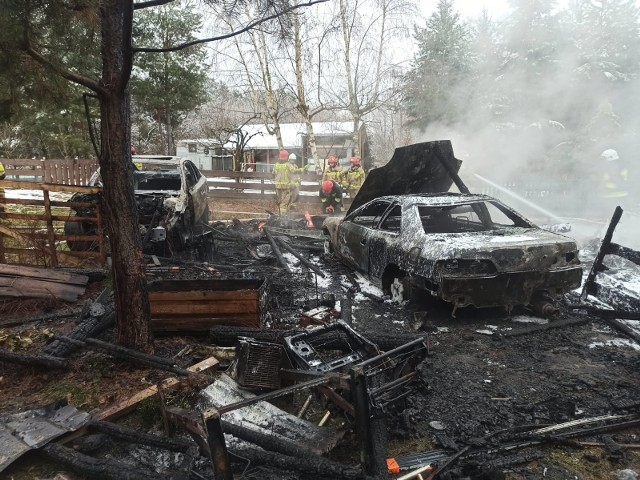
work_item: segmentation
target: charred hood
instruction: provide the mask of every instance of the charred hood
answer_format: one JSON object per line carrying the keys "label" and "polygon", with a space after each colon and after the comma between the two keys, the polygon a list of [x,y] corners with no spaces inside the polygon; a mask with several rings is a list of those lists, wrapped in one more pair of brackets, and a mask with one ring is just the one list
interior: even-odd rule
{"label": "charred hood", "polygon": [[357,195],[354,199],[347,214],[366,203],[380,196],[447,192],[453,183],[449,169],[457,173],[462,162],[454,157],[452,146],[450,140],[442,140],[415,144],[403,147],[397,148],[389,162],[384,166],[370,171]]}

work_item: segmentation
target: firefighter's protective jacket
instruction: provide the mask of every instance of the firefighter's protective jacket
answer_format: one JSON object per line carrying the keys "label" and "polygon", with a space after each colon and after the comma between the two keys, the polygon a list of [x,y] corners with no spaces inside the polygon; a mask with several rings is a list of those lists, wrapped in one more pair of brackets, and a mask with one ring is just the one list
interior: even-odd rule
{"label": "firefighter's protective jacket", "polygon": [[283,189],[290,188],[293,183],[293,173],[296,167],[287,162],[279,162],[274,165],[273,174],[274,172],[274,183],[276,189]]}
{"label": "firefighter's protective jacket", "polygon": [[614,164],[605,171],[602,180],[602,198],[619,199],[625,198],[629,195],[628,188],[628,169],[621,165]]}
{"label": "firefighter's protective jacket", "polygon": [[348,189],[360,189],[364,181],[365,174],[361,166],[353,166],[344,174],[345,180],[345,184]]}
{"label": "firefighter's protective jacket", "polygon": [[343,172],[341,168],[337,166],[328,166],[325,171],[323,176],[323,180],[331,180],[339,184],[341,184],[343,180]]}
{"label": "firefighter's protective jacket", "polygon": [[320,199],[322,206],[323,213],[327,213],[326,212],[327,207],[332,206],[334,212],[341,212],[343,191],[341,187],[337,182],[333,181],[333,188],[327,194],[321,187],[320,192]]}

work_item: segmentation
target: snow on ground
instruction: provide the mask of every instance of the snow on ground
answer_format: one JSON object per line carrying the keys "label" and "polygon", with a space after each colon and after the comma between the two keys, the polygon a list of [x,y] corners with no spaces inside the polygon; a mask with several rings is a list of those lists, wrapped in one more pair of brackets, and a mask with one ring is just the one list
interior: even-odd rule
{"label": "snow on ground", "polygon": [[[5,198],[10,199],[28,199],[43,200],[43,190],[14,189],[8,188],[4,189],[5,194]],[[68,201],[74,193],[64,192],[50,192],[49,195],[51,200],[60,201]]]}
{"label": "snow on ground", "polygon": [[518,315],[514,316],[510,319],[512,322],[521,323],[523,323],[547,324],[548,320],[543,318],[528,316],[529,315]]}
{"label": "snow on ground", "polygon": [[621,338],[617,338],[602,342],[594,342],[589,345],[589,348],[595,348],[603,346],[629,347],[637,351],[640,351],[640,345],[630,340]]}

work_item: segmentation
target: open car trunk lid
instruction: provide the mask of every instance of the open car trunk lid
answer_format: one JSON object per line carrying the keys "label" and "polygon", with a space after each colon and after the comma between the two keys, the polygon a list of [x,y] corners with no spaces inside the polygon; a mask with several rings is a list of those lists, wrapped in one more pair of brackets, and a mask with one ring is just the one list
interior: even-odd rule
{"label": "open car trunk lid", "polygon": [[397,148],[389,162],[385,166],[371,170],[366,177],[364,182],[348,210],[347,215],[360,206],[380,196],[447,192],[453,184],[453,180],[444,165],[448,165],[453,171],[458,172],[462,162],[454,157],[452,146],[449,140],[425,142]]}

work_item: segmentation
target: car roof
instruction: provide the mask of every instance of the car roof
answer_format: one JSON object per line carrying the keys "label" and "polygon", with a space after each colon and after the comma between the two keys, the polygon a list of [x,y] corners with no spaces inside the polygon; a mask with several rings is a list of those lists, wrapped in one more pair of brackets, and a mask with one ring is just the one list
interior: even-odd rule
{"label": "car roof", "polygon": [[498,201],[494,198],[486,195],[478,194],[467,194],[451,192],[445,193],[423,194],[396,195],[379,197],[371,201],[381,201],[381,200],[398,203],[404,206],[419,205],[430,206],[461,205],[483,201]]}
{"label": "car roof", "polygon": [[147,163],[173,165],[178,165],[182,159],[186,159],[183,157],[174,156],[152,155],[132,155],[132,161],[135,162],[144,164]]}

